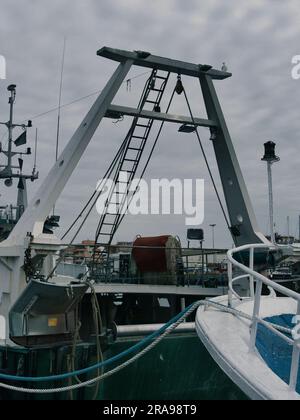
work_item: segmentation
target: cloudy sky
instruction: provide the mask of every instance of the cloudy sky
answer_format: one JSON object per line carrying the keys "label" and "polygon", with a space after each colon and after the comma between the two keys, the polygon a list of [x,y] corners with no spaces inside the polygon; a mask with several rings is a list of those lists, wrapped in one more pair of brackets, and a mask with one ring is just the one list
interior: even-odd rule
{"label": "cloudy sky", "polygon": [[[7,81],[0,80],[0,120],[7,120],[7,83],[16,83],[18,87],[16,109],[16,118],[19,122],[31,117],[39,132],[38,166],[40,171],[40,181],[30,187],[30,197],[46,176],[54,161],[57,111],[33,118],[57,106],[63,38],[67,38],[62,102],[66,104],[102,89],[117,65],[96,55],[96,51],[104,45],[129,50],[145,50],[155,54],[197,63],[207,63],[219,68],[224,60],[234,77],[225,81],[215,83],[262,232],[268,232],[268,208],[265,164],[260,161],[263,153],[263,143],[268,140],[276,141],[281,161],[274,169],[274,189],[278,230],[284,234],[287,230],[287,215],[291,217],[291,233],[298,232],[297,221],[300,211],[299,178],[300,104],[300,81],[291,79],[292,56],[300,53],[300,9],[298,0],[184,0],[0,0],[0,54],[7,59]],[[206,182],[204,227],[207,235],[206,246],[212,245],[209,224],[216,223],[216,241],[219,246],[230,246],[231,242],[207,174],[195,136],[178,135],[176,126],[166,126],[147,174],[147,178],[204,178]],[[57,211],[62,217],[60,235],[77,214],[104,173],[128,130],[130,119],[116,125],[106,120],[97,132],[57,204]],[[170,233],[185,238],[184,217],[127,217],[116,239],[130,240],[137,234],[153,234]],[[64,147],[95,99],[95,95],[63,108],[60,147]],[[123,86],[115,103],[135,105],[145,81],[145,76],[133,80],[130,93]],[[201,93],[194,81],[184,80],[195,115],[204,116]],[[217,176],[216,166],[208,133],[205,129],[200,132],[212,167]],[[92,238],[98,215],[94,212],[79,239]],[[177,97],[171,112],[188,114],[183,98]],[[8,198],[13,199],[12,192],[0,185],[2,203]],[[134,67],[130,76],[140,75],[143,69]],[[0,127],[0,136],[5,145],[5,129]],[[30,133],[30,142],[33,147],[34,135],[34,129]]]}

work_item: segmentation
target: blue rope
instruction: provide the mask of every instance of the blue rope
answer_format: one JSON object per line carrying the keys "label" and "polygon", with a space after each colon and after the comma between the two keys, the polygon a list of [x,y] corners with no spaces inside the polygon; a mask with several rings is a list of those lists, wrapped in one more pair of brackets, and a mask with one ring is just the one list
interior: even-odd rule
{"label": "blue rope", "polygon": [[138,343],[128,349],[113,357],[104,361],[83,369],[72,372],[57,375],[53,376],[41,377],[25,377],[2,374],[0,372],[0,379],[8,381],[29,382],[38,382],[59,381],[64,380],[92,372],[93,371],[107,366],[139,350],[152,341],[167,330],[170,326],[176,322],[184,315],[193,307],[195,303],[193,303],[158,330],[146,337]]}

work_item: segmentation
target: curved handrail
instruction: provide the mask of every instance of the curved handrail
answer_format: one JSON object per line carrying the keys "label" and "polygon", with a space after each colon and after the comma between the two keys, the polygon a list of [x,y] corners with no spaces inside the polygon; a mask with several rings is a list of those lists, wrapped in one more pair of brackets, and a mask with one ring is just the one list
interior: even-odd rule
{"label": "curved handrail", "polygon": [[232,256],[235,254],[244,251],[249,251],[257,249],[261,249],[276,250],[276,246],[270,247],[265,244],[253,244],[249,245],[245,245],[228,251],[227,256],[231,264],[240,269],[247,274],[252,277],[260,281],[267,286],[268,286],[280,293],[284,295],[292,298],[296,300],[300,303],[300,294],[289,289],[269,279],[263,275],[250,268],[239,262]]}

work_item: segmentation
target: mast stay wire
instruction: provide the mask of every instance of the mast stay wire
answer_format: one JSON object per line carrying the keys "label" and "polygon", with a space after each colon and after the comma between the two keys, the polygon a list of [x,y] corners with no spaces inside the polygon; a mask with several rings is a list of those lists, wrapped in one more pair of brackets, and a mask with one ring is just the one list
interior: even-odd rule
{"label": "mast stay wire", "polygon": [[[135,195],[139,188],[141,181],[143,178],[149,165],[151,159],[153,155],[164,126],[165,125],[165,121],[164,120],[161,124],[156,137],[153,145],[143,170],[140,176],[139,182],[136,189],[132,195],[128,204],[127,205],[126,210],[118,224],[116,230],[119,228],[124,219],[126,215],[126,211],[127,211]],[[176,91],[176,87],[175,87],[166,110],[166,113],[168,113],[170,109]]]}
{"label": "mast stay wire", "polygon": [[[93,207],[95,203],[102,191],[102,190],[103,189],[97,188],[93,193],[79,214],[64,234],[61,239],[65,239],[82,216],[92,201],[95,197],[97,195],[96,199],[93,203]],[[127,139],[125,139],[122,144],[117,153],[110,166],[102,179],[104,180],[108,177],[109,177],[121,155],[125,146],[126,142]]]}
{"label": "mast stay wire", "polygon": [[[126,213],[133,199],[139,188],[140,183],[144,176],[148,167],[155,150],[156,147],[164,126],[165,125],[165,121],[163,121],[160,125],[159,129],[148,157],[144,167],[139,178],[139,181],[137,186],[135,190],[132,194],[126,206],[126,210],[122,209],[120,213],[121,217],[120,221],[119,221],[113,234],[114,235],[117,230],[118,230],[126,215]],[[176,90],[176,86],[173,91],[166,110],[166,113],[168,113],[170,109]],[[94,260],[93,264],[98,263],[101,256],[99,253],[98,258]],[[96,235],[95,240],[95,250],[96,248],[99,236]],[[97,230],[99,231],[99,224]],[[121,214],[123,211],[123,215]]]}
{"label": "mast stay wire", "polygon": [[[156,70],[152,70],[151,74],[147,81],[145,85],[141,96],[137,108],[139,112],[137,116],[134,118],[129,131],[126,137],[126,146],[123,150],[122,155],[119,160],[118,166],[118,170],[121,169],[122,161],[125,156],[126,152],[127,143],[130,142],[135,129],[137,124],[140,117],[140,114],[144,105],[145,96],[150,82]],[[94,249],[93,253],[92,268],[93,270],[95,265],[103,254],[101,251],[98,255],[96,259],[96,253],[98,241],[99,237],[101,233],[101,222],[102,218],[100,218],[95,234]],[[114,186],[118,179],[119,175],[119,171],[114,175],[114,183],[112,183],[109,194],[113,193]],[[119,222],[110,239],[110,244],[109,242],[108,247],[111,243],[112,238],[121,223]],[[132,200],[134,195],[136,191],[135,191],[131,199]],[[105,210],[108,211],[108,206]],[[150,159],[149,157],[148,162],[149,164]],[[121,208],[120,217],[122,210]],[[157,144],[158,137],[156,141]],[[154,149],[152,149],[153,154]],[[122,219],[123,220],[124,216]]]}
{"label": "mast stay wire", "polygon": [[[105,181],[111,174],[117,163],[124,152],[125,150],[126,144],[131,134],[132,130],[132,128],[130,128],[130,129],[119,149],[110,166],[105,174],[102,179],[103,180]],[[98,192],[99,193],[95,201],[97,201],[97,200],[102,192],[103,188],[99,191],[99,186],[94,192],[90,198],[87,203],[78,216],[68,229],[61,239],[63,240],[69,233],[77,222],[82,216],[84,212],[87,208],[97,193]],[[143,75],[148,74],[149,72],[145,73],[141,74]],[[141,76],[141,75],[134,77],[136,78]],[[138,106],[140,107],[140,102]],[[145,88],[144,86],[144,90],[145,92]],[[95,203],[96,202],[94,202],[93,207]]]}
{"label": "mast stay wire", "polygon": [[[86,221],[90,215],[98,199],[102,193],[106,185],[105,181],[107,181],[113,172],[119,162],[122,155],[125,151],[127,143],[132,133],[133,128],[133,124],[117,153],[106,173],[102,178],[102,182],[93,193],[84,207],[68,229],[67,230],[61,239],[63,240],[70,232],[82,216],[91,203],[91,206],[87,213],[65,250],[61,254],[51,272],[48,274],[47,279],[48,280],[52,277],[61,261],[63,260],[67,250],[74,242],[84,225]],[[138,107],[141,108],[141,102],[140,100]],[[142,75],[149,74],[149,71],[142,74]],[[147,83],[144,88],[143,95],[146,89]],[[141,75],[139,75],[134,78],[141,77]],[[104,180],[104,186],[102,184]],[[96,248],[96,242],[95,244],[95,250]]]}
{"label": "mast stay wire", "polygon": [[[66,46],[66,37],[64,37],[63,47],[62,58],[60,76],[59,92],[58,99],[58,105],[57,122],[56,139],[55,158],[55,162],[59,161],[58,160],[59,154],[59,142],[60,138],[61,118],[61,104],[62,100],[63,80],[64,68],[65,64]],[[55,205],[54,203],[53,210],[53,215],[55,215]]]}
{"label": "mast stay wire", "polygon": [[58,159],[59,147],[60,128],[61,112],[62,93],[63,85],[63,77],[65,61],[66,47],[66,37],[64,37],[63,49],[61,66],[60,79],[59,91],[58,104],[57,124],[56,143],[56,153],[55,155],[56,159],[56,163]]}
{"label": "mast stay wire", "polygon": [[192,122],[195,128],[195,132],[205,161],[213,186],[214,189],[226,223],[228,228],[231,233],[231,227],[223,204],[216,184],[215,179],[213,174],[204,148],[202,142],[198,129],[193,113],[191,107],[190,102],[189,102],[185,88],[183,88],[183,91],[189,111]]}
{"label": "mast stay wire", "polygon": [[[88,99],[102,92],[102,90],[98,90],[96,91],[91,93],[73,100],[73,101],[67,103],[60,106],[61,109],[71,106],[86,99]],[[32,121],[47,115],[54,112],[58,111],[59,107],[54,107],[42,113],[36,115],[30,118]],[[150,73],[152,71],[148,71],[139,74],[130,78],[131,81],[135,80],[141,77]],[[128,81],[124,81],[123,84],[124,84]],[[26,120],[23,121],[27,121],[27,118]]]}
{"label": "mast stay wire", "polygon": [[[119,167],[121,162],[126,152],[126,149],[128,141],[130,141],[132,135],[135,129],[135,126],[139,118],[139,115],[134,118],[128,133],[127,134],[125,138],[124,145],[120,154],[120,156],[118,162],[117,162]],[[140,114],[142,110],[143,104],[143,99],[148,85],[151,78],[151,76],[149,77],[145,85],[140,99],[137,108]],[[99,238],[99,231],[101,227],[100,224],[101,224],[101,220],[100,220],[97,226],[95,237],[94,253],[96,252],[97,240],[96,238]],[[110,193],[112,191],[113,185],[111,185]],[[115,181],[118,174],[116,174],[115,177],[114,181]],[[100,192],[99,197],[101,193],[102,192]]]}
{"label": "mast stay wire", "polygon": [[[223,204],[218,190],[216,184],[206,153],[203,146],[202,142],[194,116],[191,107],[190,102],[189,102],[185,88],[183,86],[183,90],[189,111],[192,122],[195,127],[195,130],[199,143],[207,168],[218,200],[219,204],[229,231],[231,232],[229,220],[228,218]],[[143,178],[148,166],[153,154],[159,138],[165,123],[164,120],[161,125],[157,136],[144,169],[140,177],[141,180]],[[166,113],[168,113],[174,96],[176,91],[176,86],[175,88],[170,101],[167,109]],[[127,210],[132,201],[135,193],[137,192],[140,184],[140,181],[136,190],[133,194],[127,206]],[[126,214],[123,214],[121,219],[117,226],[117,230],[120,226]]]}
{"label": "mast stay wire", "polygon": [[[72,238],[69,242],[65,250],[63,250],[54,267],[46,279],[49,280],[53,275],[58,266],[63,260],[68,248],[73,245],[74,242],[86,222],[92,211],[99,197],[102,193],[105,185],[100,189],[100,187],[95,190],[84,207],[68,229],[62,237],[62,240],[68,235],[79,220],[82,217],[89,206],[91,204],[90,208]],[[125,139],[115,157],[106,173],[102,179],[105,180],[109,178],[119,160],[119,158],[126,144],[126,139]]]}

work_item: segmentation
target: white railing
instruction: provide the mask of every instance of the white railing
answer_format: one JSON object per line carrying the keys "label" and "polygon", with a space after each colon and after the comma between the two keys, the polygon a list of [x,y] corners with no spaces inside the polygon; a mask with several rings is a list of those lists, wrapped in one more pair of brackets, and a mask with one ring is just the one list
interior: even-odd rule
{"label": "white railing", "polygon": [[[233,305],[233,297],[242,300],[248,299],[254,301],[252,319],[250,343],[250,351],[256,351],[256,345],[258,325],[261,324],[278,336],[285,340],[289,345],[293,346],[292,362],[290,376],[290,390],[296,391],[300,357],[300,341],[289,337],[278,330],[270,323],[266,322],[260,315],[263,285],[267,286],[270,290],[274,290],[286,297],[294,299],[297,303],[297,316],[300,316],[300,294],[297,293],[271,280],[254,270],[254,262],[255,250],[264,250],[269,251],[276,250],[275,246],[269,247],[265,244],[255,244],[251,245],[247,245],[228,251],[228,272],[229,284],[228,303],[231,308]],[[248,278],[250,283],[250,298],[242,298],[234,289],[234,283],[244,278]],[[237,261],[234,256],[239,253],[245,253],[249,251],[249,267]],[[244,274],[233,279],[233,266],[240,269]]]}

